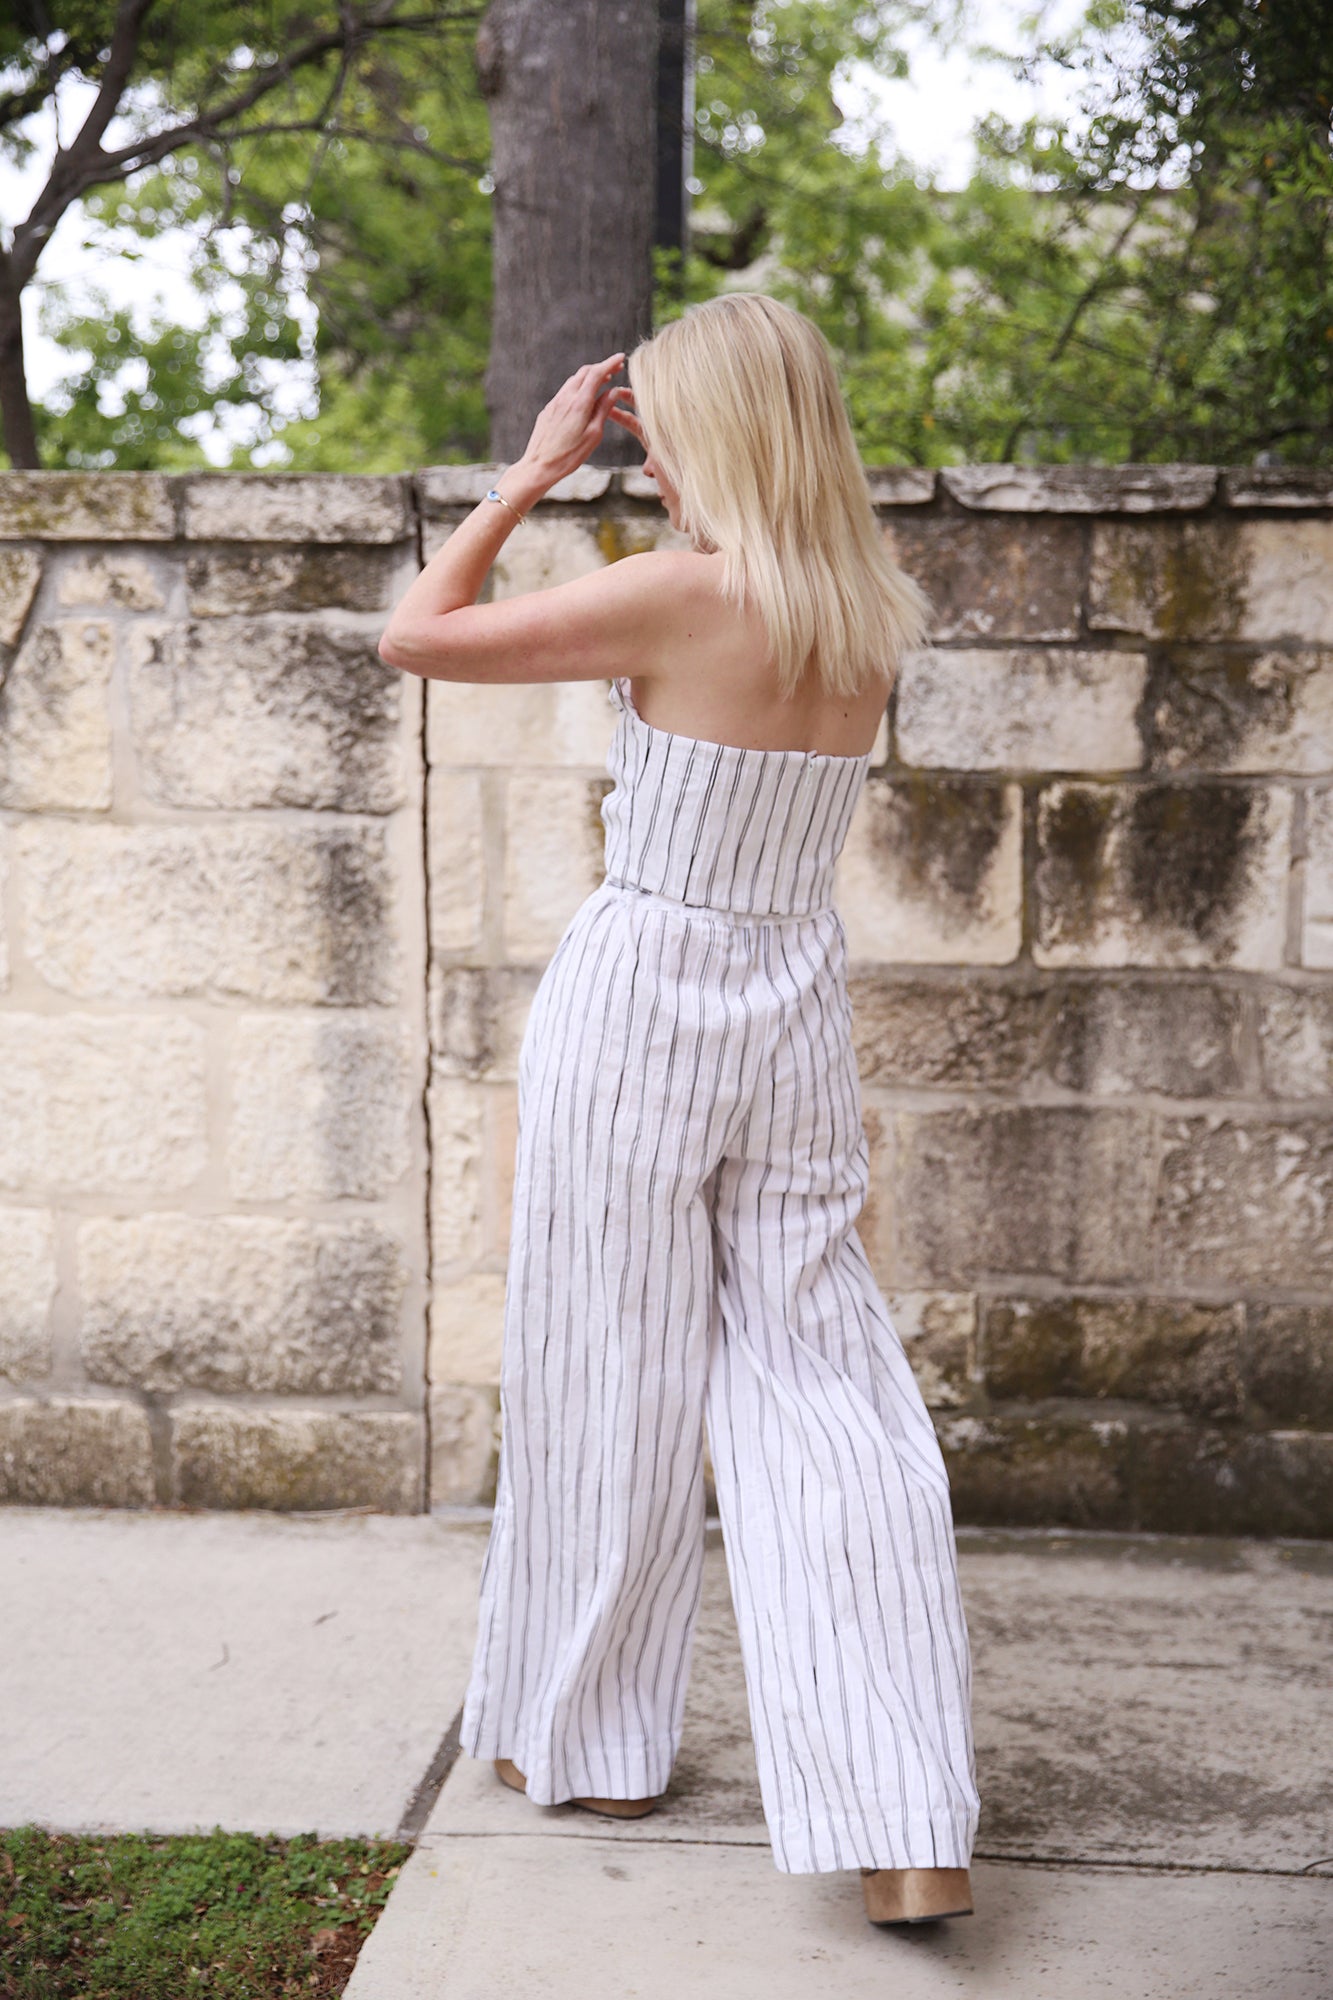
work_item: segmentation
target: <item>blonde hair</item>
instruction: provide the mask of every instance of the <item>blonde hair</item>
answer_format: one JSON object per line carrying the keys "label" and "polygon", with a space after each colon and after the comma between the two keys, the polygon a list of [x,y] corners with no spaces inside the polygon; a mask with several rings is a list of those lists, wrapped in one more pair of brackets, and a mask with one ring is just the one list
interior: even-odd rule
{"label": "blonde hair", "polygon": [[827,339],[806,315],[763,293],[728,293],[690,306],[628,355],[628,374],[635,407],[653,455],[679,493],[681,525],[698,548],[723,554],[722,591],[738,608],[754,602],[762,613],[783,698],[812,670],[830,694],[855,695],[873,678],[894,679],[903,654],[922,642],[932,609],[927,595],[894,561],[876,520]]}

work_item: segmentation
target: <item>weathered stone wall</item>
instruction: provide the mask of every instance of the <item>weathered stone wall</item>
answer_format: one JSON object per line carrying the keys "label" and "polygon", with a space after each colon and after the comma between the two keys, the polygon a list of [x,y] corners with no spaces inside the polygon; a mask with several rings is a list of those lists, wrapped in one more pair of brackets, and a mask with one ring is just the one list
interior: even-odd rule
{"label": "weathered stone wall", "polygon": [[424,1504],[425,1086],[422,686],[377,658],[386,609],[417,569],[418,537],[409,479],[0,475],[0,1390],[0,1493],[25,1502],[418,1509]]}
{"label": "weathered stone wall", "polygon": [[[494,1493],[499,1348],[515,1127],[515,1058],[533,988],[568,917],[600,878],[605,757],[615,719],[603,682],[493,689],[400,677],[373,652],[390,602],[494,475],[483,466],[391,479],[19,475],[0,480],[0,637],[13,649],[0,699],[0,982],[0,1372],[0,1465],[10,1497],[300,1506],[485,1501]],[[988,468],[871,474],[885,532],[937,604],[932,648],[905,665],[838,873],[874,1184],[861,1231],[942,1432],[960,1520],[1333,1534],[1333,477],[1200,468]],[[509,538],[492,578],[497,594],[556,582],[673,535],[642,476],[584,469]]]}

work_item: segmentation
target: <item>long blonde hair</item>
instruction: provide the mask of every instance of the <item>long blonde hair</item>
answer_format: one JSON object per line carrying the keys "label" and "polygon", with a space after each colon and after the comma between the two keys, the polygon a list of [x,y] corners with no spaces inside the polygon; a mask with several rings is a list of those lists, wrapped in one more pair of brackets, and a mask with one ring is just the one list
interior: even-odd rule
{"label": "long blonde hair", "polygon": [[739,607],[757,603],[769,636],[781,694],[788,698],[810,671],[831,695],[855,696],[871,679],[893,680],[903,654],[921,643],[931,616],[930,599],[894,561],[876,520],[828,341],[810,318],[766,294],[736,292],[692,305],[629,354],[627,367],[635,407],[653,455],[679,493],[681,525],[698,548],[723,554],[722,593]]}

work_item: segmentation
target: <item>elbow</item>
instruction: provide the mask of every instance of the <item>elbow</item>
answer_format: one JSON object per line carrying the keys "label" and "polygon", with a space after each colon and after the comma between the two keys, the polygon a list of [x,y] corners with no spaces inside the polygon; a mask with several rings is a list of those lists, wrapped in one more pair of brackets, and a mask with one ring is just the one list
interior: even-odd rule
{"label": "elbow", "polygon": [[426,671],[419,648],[414,648],[409,635],[396,632],[390,625],[380,637],[377,649],[379,656],[386,664],[404,671],[424,675]]}

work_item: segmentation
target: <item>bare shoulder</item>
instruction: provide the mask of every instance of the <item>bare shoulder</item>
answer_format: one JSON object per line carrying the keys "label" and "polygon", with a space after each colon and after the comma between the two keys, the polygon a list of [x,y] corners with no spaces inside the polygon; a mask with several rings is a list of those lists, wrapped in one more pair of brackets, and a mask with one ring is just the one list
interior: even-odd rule
{"label": "bare shoulder", "polygon": [[661,610],[664,615],[683,601],[702,603],[709,595],[716,596],[722,559],[687,549],[641,550],[612,560],[593,574],[600,589],[610,597]]}
{"label": "bare shoulder", "polygon": [[721,588],[724,560],[721,554],[685,549],[663,549],[638,552],[613,566],[623,569],[635,564],[635,587],[654,600],[664,629],[678,630],[694,624],[701,618],[712,618],[719,630],[735,623],[736,611],[723,597]]}

